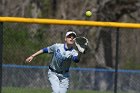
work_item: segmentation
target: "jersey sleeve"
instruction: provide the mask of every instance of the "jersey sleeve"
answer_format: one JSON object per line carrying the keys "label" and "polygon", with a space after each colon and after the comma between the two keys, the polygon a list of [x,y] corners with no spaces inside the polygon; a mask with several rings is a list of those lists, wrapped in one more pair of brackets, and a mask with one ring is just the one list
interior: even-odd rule
{"label": "jersey sleeve", "polygon": [[79,62],[78,54],[79,53],[75,51],[73,52],[72,61],[73,61],[77,63]]}
{"label": "jersey sleeve", "polygon": [[46,47],[48,48],[43,48],[42,51],[43,49],[43,53],[53,53],[55,51],[56,45],[57,44],[53,44],[53,45]]}

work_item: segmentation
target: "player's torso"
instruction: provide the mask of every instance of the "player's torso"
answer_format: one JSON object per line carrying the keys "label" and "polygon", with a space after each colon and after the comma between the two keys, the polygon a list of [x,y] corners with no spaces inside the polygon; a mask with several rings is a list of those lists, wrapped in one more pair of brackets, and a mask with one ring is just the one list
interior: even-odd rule
{"label": "player's torso", "polygon": [[68,70],[71,64],[73,52],[73,48],[72,50],[67,50],[64,48],[64,44],[58,44],[56,48],[55,49],[52,60],[51,64],[51,68],[52,67],[57,70],[59,71]]}

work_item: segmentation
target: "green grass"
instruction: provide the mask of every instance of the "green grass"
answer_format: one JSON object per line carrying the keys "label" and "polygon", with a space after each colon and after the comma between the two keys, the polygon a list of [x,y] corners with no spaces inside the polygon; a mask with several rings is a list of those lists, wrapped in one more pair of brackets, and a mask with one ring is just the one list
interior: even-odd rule
{"label": "green grass", "polygon": [[17,88],[9,87],[7,88],[2,88],[2,93],[51,93],[51,90],[47,89],[43,89],[33,88]]}
{"label": "green grass", "polygon": [[[51,90],[46,88],[46,89],[32,88],[18,88],[8,87],[4,88],[6,87],[2,88],[2,93],[51,93]],[[111,92],[103,92],[99,91],[85,90],[69,90],[68,93],[113,93],[113,91]],[[120,93],[126,93],[124,92],[117,92]]]}

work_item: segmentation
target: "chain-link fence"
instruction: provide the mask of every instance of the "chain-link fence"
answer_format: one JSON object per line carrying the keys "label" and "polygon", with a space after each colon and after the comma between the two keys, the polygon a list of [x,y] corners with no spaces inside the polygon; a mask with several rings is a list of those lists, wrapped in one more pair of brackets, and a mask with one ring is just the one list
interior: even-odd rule
{"label": "chain-link fence", "polygon": [[[109,91],[113,92],[114,88],[115,70],[114,72],[115,65],[116,59],[115,61],[116,55],[116,43],[118,43],[116,40],[116,34],[117,28],[109,28],[81,26],[73,26],[51,25],[30,24],[16,23],[3,23],[3,58],[2,79],[2,83],[3,91],[12,87],[21,88],[22,91],[25,87],[30,89],[35,88],[45,89],[43,88],[50,88],[50,85],[48,81],[47,74],[47,67],[51,58],[51,55],[47,54],[40,55],[34,59],[31,63],[25,63],[25,59],[32,54],[37,51],[52,44],[57,43],[64,43],[65,34],[68,29],[72,29],[80,36],[86,36],[89,40],[89,49],[87,53],[83,55],[77,69],[77,65],[73,63],[71,67],[75,67],[70,70],[71,77],[70,75],[70,90],[81,90],[104,91],[106,93]],[[139,35],[140,35],[139,29],[119,29],[119,51],[118,49],[119,55],[118,59],[119,63],[118,69],[132,69],[130,70],[118,70],[118,76],[117,89],[121,93],[137,93],[140,91],[139,86],[140,88],[140,71],[137,69],[140,69],[139,63],[140,57],[140,39]],[[93,69],[97,67],[99,69]]]}
{"label": "chain-link fence", "polygon": [[[48,80],[47,73],[48,67],[40,66],[30,66],[12,65],[3,65],[3,79],[2,77],[3,84],[3,88],[7,89],[7,90],[12,87],[15,88],[21,88],[21,90],[25,88],[32,89],[36,88],[39,89],[39,88],[42,89],[47,88],[45,89],[50,89],[50,84]],[[97,69],[91,68],[93,69],[84,68],[86,69],[80,68],[81,69],[74,68],[72,69],[71,67],[70,74],[70,90],[90,90],[99,91],[99,93],[100,93],[100,91],[107,93],[109,93],[106,91],[114,91],[114,70]],[[140,79],[139,81],[140,73],[140,72],[135,70],[119,70],[118,86],[118,93],[139,93],[140,89],[139,90],[140,84]],[[46,93],[44,92],[39,92],[42,93]],[[16,91],[15,89],[14,91]]]}

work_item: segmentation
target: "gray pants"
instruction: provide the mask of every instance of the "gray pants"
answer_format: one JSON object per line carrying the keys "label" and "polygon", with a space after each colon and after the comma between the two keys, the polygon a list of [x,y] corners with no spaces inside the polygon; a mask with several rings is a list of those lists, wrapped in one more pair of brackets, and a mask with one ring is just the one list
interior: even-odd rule
{"label": "gray pants", "polygon": [[48,77],[51,84],[52,90],[53,92],[51,93],[66,93],[69,86],[69,78],[66,76],[62,74],[60,74],[53,72],[50,70],[48,72]]}

